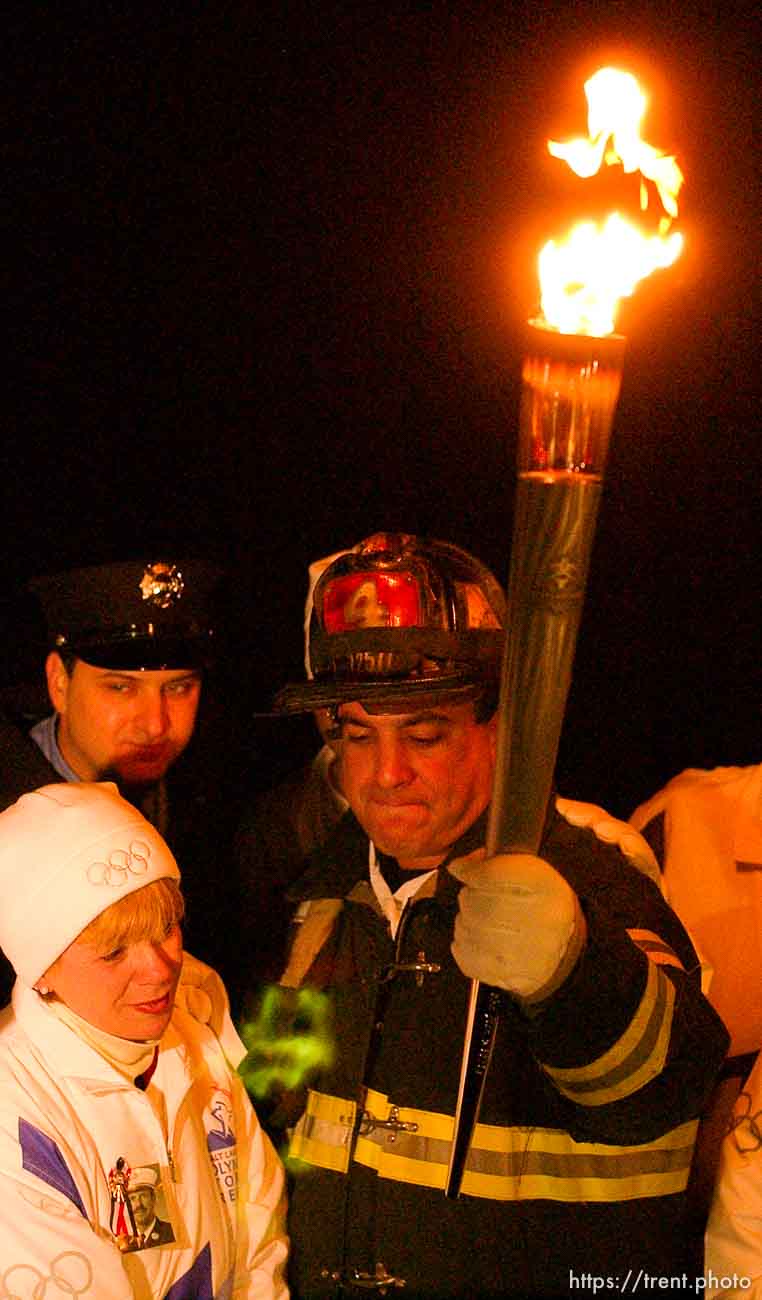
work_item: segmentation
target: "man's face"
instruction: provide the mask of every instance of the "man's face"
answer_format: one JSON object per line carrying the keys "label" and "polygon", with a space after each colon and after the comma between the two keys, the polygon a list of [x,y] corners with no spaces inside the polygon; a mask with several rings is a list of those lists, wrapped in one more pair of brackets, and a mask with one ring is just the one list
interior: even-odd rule
{"label": "man's face", "polygon": [[358,701],[341,707],[339,714],[342,742],[342,791],[359,821],[379,850],[396,858],[403,868],[418,869],[435,866],[490,802],[494,769],[496,721],[477,723],[472,702],[439,703],[434,706],[409,701],[411,712],[369,714]]}
{"label": "man's face", "polygon": [[129,785],[157,781],[184,750],[193,734],[201,689],[200,673],[192,670],[118,671],[100,668],[77,659],[68,674],[59,654],[50,654],[46,665],[48,688],[52,704],[59,714],[57,739],[63,757],[81,780],[91,781],[113,776]]}
{"label": "man's face", "polygon": [[160,1038],[171,1018],[176,990],[181,970],[183,946],[180,926],[174,923],[160,942],[142,940],[111,951],[102,951],[80,937],[71,944],[45,974],[42,982],[75,1013],[94,1027],[124,1039],[141,1042]]}
{"label": "man's face", "polygon": [[153,1188],[147,1185],[140,1185],[128,1193],[136,1224],[139,1231],[144,1232],[149,1228],[155,1217],[155,1192]]}

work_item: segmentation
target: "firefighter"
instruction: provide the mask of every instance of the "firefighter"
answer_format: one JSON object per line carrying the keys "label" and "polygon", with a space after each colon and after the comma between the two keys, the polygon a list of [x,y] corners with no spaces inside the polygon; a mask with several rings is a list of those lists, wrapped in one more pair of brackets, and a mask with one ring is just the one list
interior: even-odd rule
{"label": "firefighter", "polygon": [[[570,1295],[583,1277],[603,1277],[622,1287],[629,1269],[661,1276],[700,1272],[700,1257],[689,1231],[686,1191],[698,1118],[724,1056],[727,1032],[701,993],[698,963],[689,939],[652,878],[654,858],[633,829],[590,807],[554,798],[538,856],[506,855],[482,861],[495,760],[496,707],[507,613],[499,583],[477,559],[449,543],[380,533],[337,556],[315,583],[309,628],[311,679],[284,687],[274,705],[284,713],[329,708],[342,745],[342,791],[350,807],[292,892],[296,921],[283,986],[322,992],[331,1006],[336,1051],[308,1081],[289,1143],[296,1166],[291,1202],[292,1293],[301,1299],[399,1291],[409,1298]],[[474,977],[500,989],[501,1017],[459,1198],[444,1196],[470,983]]]}

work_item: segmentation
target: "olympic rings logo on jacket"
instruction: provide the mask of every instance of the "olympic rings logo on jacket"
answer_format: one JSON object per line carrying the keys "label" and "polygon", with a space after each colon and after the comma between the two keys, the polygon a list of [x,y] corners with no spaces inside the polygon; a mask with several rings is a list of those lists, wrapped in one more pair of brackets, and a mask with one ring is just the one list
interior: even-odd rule
{"label": "olympic rings logo on jacket", "polygon": [[117,888],[125,884],[129,875],[140,876],[145,874],[148,870],[151,846],[142,841],[134,840],[126,850],[113,850],[106,861],[97,861],[89,865],[86,873],[88,881],[92,884],[109,886]]}

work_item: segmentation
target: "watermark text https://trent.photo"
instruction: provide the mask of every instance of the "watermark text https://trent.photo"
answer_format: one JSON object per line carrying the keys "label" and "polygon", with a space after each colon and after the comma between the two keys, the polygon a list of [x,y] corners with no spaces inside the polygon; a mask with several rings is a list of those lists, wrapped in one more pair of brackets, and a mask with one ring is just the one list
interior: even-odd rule
{"label": "watermark text https://trent.photo", "polygon": [[750,1277],[737,1274],[716,1277],[711,1271],[705,1275],[691,1276],[684,1272],[676,1275],[655,1275],[642,1270],[630,1270],[622,1276],[605,1276],[569,1270],[569,1291],[588,1291],[595,1295],[601,1292],[627,1293],[669,1291],[709,1295],[727,1294],[731,1295],[748,1291],[752,1281]]}

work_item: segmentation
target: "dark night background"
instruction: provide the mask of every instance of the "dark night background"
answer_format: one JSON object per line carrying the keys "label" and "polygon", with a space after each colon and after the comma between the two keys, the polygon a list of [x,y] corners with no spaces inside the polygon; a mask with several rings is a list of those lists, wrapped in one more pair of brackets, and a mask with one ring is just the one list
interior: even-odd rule
{"label": "dark night background", "polygon": [[[628,352],[559,767],[562,792],[606,804],[621,816],[681,767],[760,761],[760,433],[758,416],[758,187],[752,131],[759,104],[755,4],[455,3],[286,3],[133,7],[27,5],[5,23],[3,140],[6,372],[2,472],[4,681],[23,676],[40,652],[23,585],[32,574],[111,559],[206,553],[227,567],[230,638],[222,682],[233,711],[252,784],[266,785],[313,745],[307,727],[249,718],[301,664],[301,613],[309,560],[384,527],[456,540],[507,577],[523,319],[535,311],[534,257],[542,241],[563,231],[583,191],[543,142],[585,132],[584,78],[613,61],[638,74],[651,96],[644,136],[678,156],[686,174],[680,222],[688,244],[678,266],[645,284],[620,313]],[[604,202],[601,186],[588,182],[587,203]]]}

